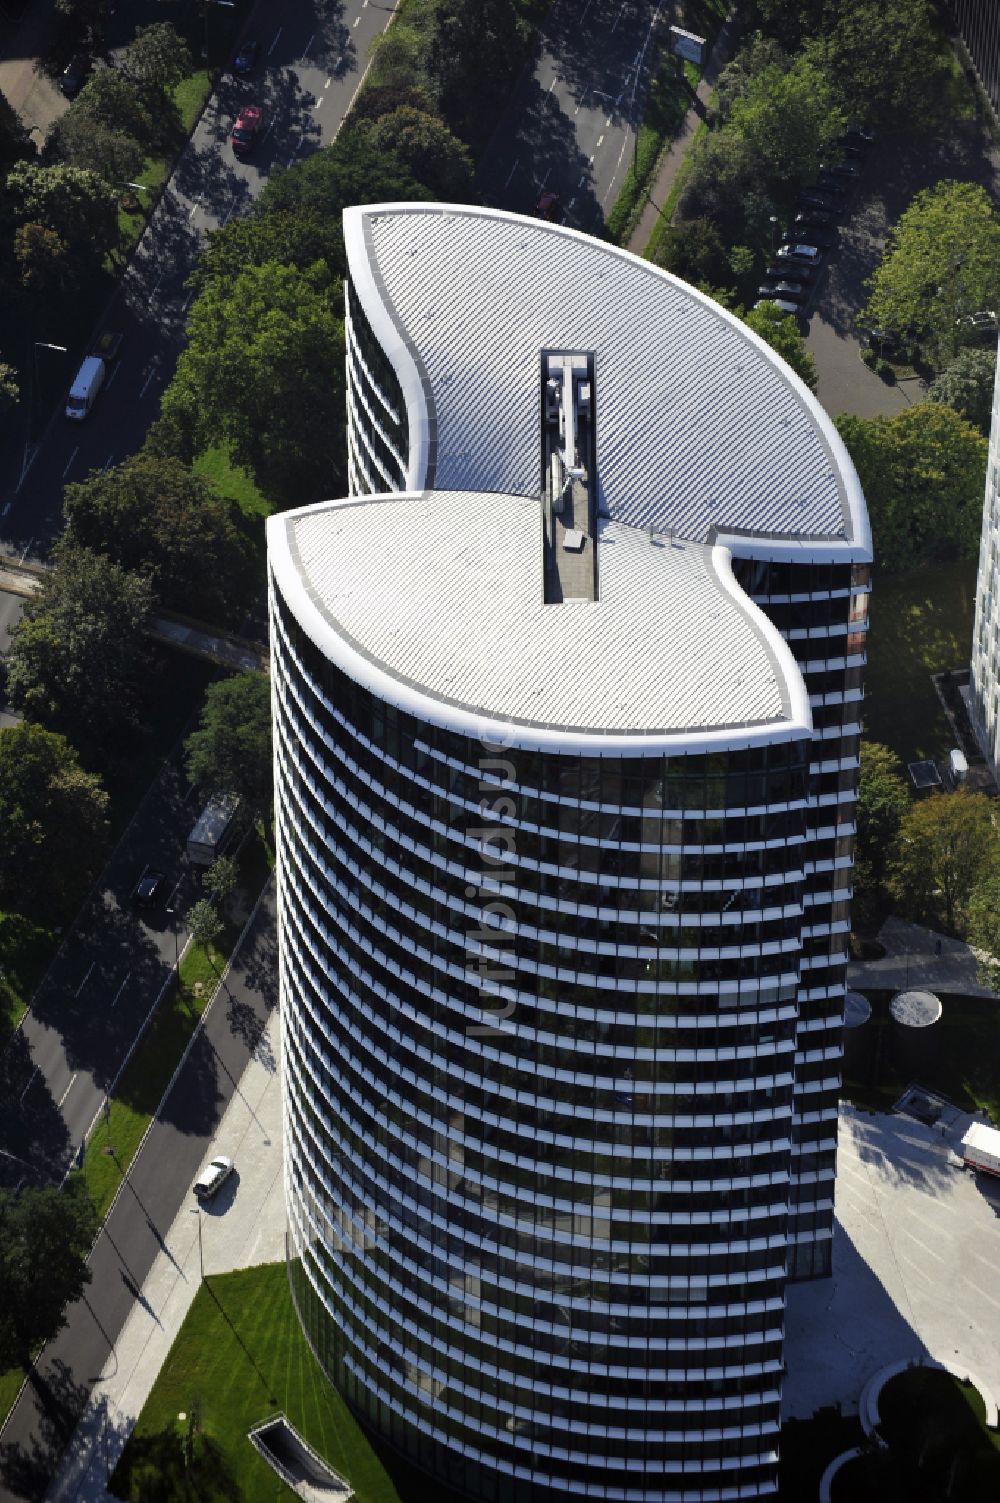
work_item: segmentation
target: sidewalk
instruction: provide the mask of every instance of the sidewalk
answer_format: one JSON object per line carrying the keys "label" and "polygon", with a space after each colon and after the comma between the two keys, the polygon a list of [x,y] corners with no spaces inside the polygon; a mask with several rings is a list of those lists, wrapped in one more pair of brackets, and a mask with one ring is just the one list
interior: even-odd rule
{"label": "sidewalk", "polygon": [[912,988],[927,989],[939,994],[957,993],[1000,1000],[996,993],[979,984],[977,956],[968,945],[896,917],[889,917],[879,932],[879,939],[888,953],[879,960],[849,963],[847,970],[848,987],[863,991],[867,988],[905,989]]}
{"label": "sidewalk", "polygon": [[[99,1379],[47,1495],[47,1503],[103,1503],[110,1498],[105,1486],[199,1287],[199,1218],[192,1202],[181,1207]],[[278,1072],[279,1020],[276,1008],[222,1119],[210,1153],[225,1153],[236,1161],[236,1172],[200,1215],[205,1276],[285,1258],[285,1215],[282,1170],[281,1098]]]}
{"label": "sidewalk", "polygon": [[681,164],[705,115],[720,72],[730,60],[735,47],[737,6],[733,3],[717,36],[704,73],[696,91],[694,103],[687,113],[662,162],[656,178],[648,191],[646,205],[626,248],[636,254],[643,255],[662,212],[658,206],[665,204]]}

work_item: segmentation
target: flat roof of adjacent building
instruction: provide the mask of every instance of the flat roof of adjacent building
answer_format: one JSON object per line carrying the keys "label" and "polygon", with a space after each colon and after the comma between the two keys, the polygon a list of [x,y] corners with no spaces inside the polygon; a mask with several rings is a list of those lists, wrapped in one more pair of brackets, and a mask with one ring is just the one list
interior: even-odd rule
{"label": "flat roof of adjacent building", "polygon": [[706,544],[721,539],[740,553],[768,557],[871,558],[870,528],[857,474],[831,421],[801,380],[740,319],[684,282],[627,252],[560,225],[476,207],[403,203],[350,208],[344,214],[345,240],[353,289],[404,390],[411,437],[409,488],[538,494],[540,470],[539,357],[544,348],[593,351],[596,371],[597,472],[601,510],[615,520]]}
{"label": "flat roof of adjacent building", "polygon": [[543,602],[540,504],[537,496],[437,490],[334,501],[269,518],[269,551],[276,582],[307,633],[334,663],[380,696],[424,718],[479,737],[495,737],[505,725],[518,744],[607,752],[719,746],[806,737],[812,729],[808,699],[799,669],[777,629],[737,586],[726,548],[643,531],[606,518],[599,524],[600,600],[548,605]]}

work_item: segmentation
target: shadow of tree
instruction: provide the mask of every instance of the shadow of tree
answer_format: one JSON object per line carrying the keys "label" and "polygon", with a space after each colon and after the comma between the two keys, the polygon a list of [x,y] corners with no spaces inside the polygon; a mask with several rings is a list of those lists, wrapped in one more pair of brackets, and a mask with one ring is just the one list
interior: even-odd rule
{"label": "shadow of tree", "polygon": [[187,1499],[238,1500],[243,1496],[224,1453],[212,1437],[193,1427],[187,1434],[177,1425],[171,1425],[161,1430],[133,1437],[113,1475],[116,1496],[139,1503],[176,1503]]}
{"label": "shadow of tree", "polygon": [[28,1442],[12,1441],[0,1443],[0,1480],[16,1496],[31,1500],[43,1498],[87,1401],[89,1387],[74,1380],[67,1365],[58,1359],[43,1372],[33,1368],[27,1377],[40,1421]]}
{"label": "shadow of tree", "polygon": [[275,1056],[266,1033],[266,1022],[259,1015],[252,1003],[229,995],[227,1007],[227,1019],[234,1034],[245,1043],[251,1055],[269,1074],[273,1074],[276,1068]]}

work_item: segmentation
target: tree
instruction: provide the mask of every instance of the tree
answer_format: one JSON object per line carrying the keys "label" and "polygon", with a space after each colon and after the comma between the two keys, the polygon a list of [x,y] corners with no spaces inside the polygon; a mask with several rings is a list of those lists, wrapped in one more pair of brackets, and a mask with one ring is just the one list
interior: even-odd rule
{"label": "tree", "polygon": [[924,402],[893,415],[866,419],[844,414],[834,420],[857,469],[869,507],[877,565],[888,571],[901,572],[931,559],[973,555],[979,547],[988,444],[982,435],[949,407]]}
{"label": "tree", "polygon": [[195,902],[187,913],[185,921],[194,943],[209,954],[222,935],[224,927],[223,922],[210,899],[202,898]]}
{"label": "tree", "polygon": [[145,158],[144,148],[132,135],[114,127],[88,113],[66,112],[53,131],[51,152],[67,164],[96,173],[110,184],[120,184],[133,179],[142,168]]}
{"label": "tree", "polygon": [[244,608],[251,587],[245,551],[229,505],[208,483],[175,458],[160,457],[146,448],[107,471],[94,471],[85,479],[64,489],[65,543],[99,552],[127,570],[140,570],[147,576],[158,600],[174,609],[203,617],[223,615],[235,608]]}
{"label": "tree", "polygon": [[91,38],[101,34],[106,23],[114,14],[117,0],[55,0],[55,7],[58,12],[82,24]]}
{"label": "tree", "polygon": [[898,833],[899,826],[910,805],[909,791],[900,771],[897,757],[888,747],[876,742],[863,741],[861,745],[854,880],[854,911],[856,921],[863,925],[873,920],[881,909],[890,849]]}
{"label": "tree", "polygon": [[93,73],[65,114],[63,120],[87,117],[109,129],[117,130],[130,137],[144,147],[151,147],[157,140],[160,134],[153,108],[138,86],[119,69],[114,67],[100,67]]}
{"label": "tree", "polygon": [[188,776],[207,794],[218,792],[238,795],[250,811],[263,815],[269,808],[271,799],[272,765],[270,688],[267,677],[253,671],[246,671],[208,687],[198,729],[185,741],[185,760]]}
{"label": "tree", "polygon": [[928,393],[930,400],[952,408],[985,435],[989,435],[996,371],[996,348],[963,350],[947,365],[930,386]]}
{"label": "tree", "polygon": [[178,415],[204,447],[221,440],[229,445],[235,462],[251,471],[265,494],[282,504],[307,503],[339,489],[338,435],[343,431],[344,342],[342,321],[333,308],[340,295],[323,262],[302,271],[272,263],[246,269],[230,284],[210,282],[192,308],[187,343],[163,403],[164,415]]}
{"label": "tree", "polygon": [[726,245],[767,243],[770,230],[769,218],[778,208],[769,196],[769,173],[747,138],[728,126],[697,137],[689,155],[690,166],[678,207],[678,217],[685,221],[704,217],[712,222]]}
{"label": "tree", "polygon": [[970,312],[1000,307],[1000,225],[987,192],[972,182],[943,181],[918,193],[892,230],[883,259],[866,285],[870,290],[869,301],[858,317],[858,322],[885,329],[903,339],[918,339],[938,365],[955,353],[962,335],[956,320]]}
{"label": "tree", "polygon": [[814,359],[806,347],[795,317],[782,313],[775,303],[769,302],[760,307],[752,309],[743,315],[744,322],[777,352],[811,391],[816,391],[817,375]]}
{"label": "tree", "polygon": [[969,944],[978,952],[980,981],[983,985],[1000,992],[1000,850],[994,848],[969,897],[966,934]]}
{"label": "tree", "polygon": [[224,911],[227,901],[236,889],[239,881],[239,866],[234,858],[223,855],[217,857],[204,872],[202,883],[212,900]]}
{"label": "tree", "polygon": [[16,368],[0,360],[0,416],[7,414],[16,406],[20,398],[19,378]]}
{"label": "tree", "polygon": [[28,1372],[36,1348],[56,1335],[66,1324],[65,1308],[82,1295],[92,1277],[86,1258],[100,1224],[83,1180],[72,1176],[65,1188],[23,1189],[15,1195],[0,1190],[0,1370],[19,1366]]}
{"label": "tree", "polygon": [[747,44],[741,46],[732,59],[720,72],[715,93],[715,105],[719,121],[727,123],[734,103],[747,94],[756,78],[764,71],[776,67],[786,70],[790,65],[789,55],[778,38],[781,34],[780,30],[772,36],[765,36],[760,32],[755,33]]}
{"label": "tree", "polygon": [[950,794],[933,794],[913,805],[901,819],[889,861],[889,884],[892,894],[915,919],[930,918],[939,897],[943,902],[946,927],[951,930],[964,919],[967,904],[998,841],[993,822],[991,800],[984,794],[961,791]]}
{"label": "tree", "polygon": [[18,162],[8,173],[7,186],[16,220],[20,223],[39,224],[54,232],[77,258],[98,259],[117,245],[119,237],[117,198],[113,189],[96,172],[67,165],[41,166],[34,162]]}
{"label": "tree", "polygon": [[770,186],[778,191],[790,184],[803,184],[814,176],[822,156],[843,130],[846,123],[826,74],[805,56],[791,62],[774,62],[754,73],[743,91],[731,101],[728,128],[742,135],[765,170]]}
{"label": "tree", "polygon": [[393,156],[410,174],[437,198],[451,202],[469,201],[473,194],[474,165],[468,148],[434,115],[410,106],[403,106],[360,128],[367,131],[371,145],[377,152]]}
{"label": "tree", "polygon": [[14,240],[14,254],[19,268],[22,285],[31,293],[40,293],[63,286],[73,279],[73,265],[66,242],[54,231],[43,225],[28,223],[16,229]]}
{"label": "tree", "polygon": [[64,737],[25,721],[18,725],[0,730],[0,904],[20,911],[58,913],[91,878],[103,857],[108,835],[108,798],[97,777],[81,768],[77,753]]}
{"label": "tree", "polygon": [[60,544],[55,551],[55,567],[46,575],[38,593],[27,602],[21,620],[14,628],[6,666],[9,698],[30,719],[72,735],[85,752],[105,752],[139,729],[147,681],[148,652],[145,637],[152,610],[152,591],[148,580],[88,550]]}
{"label": "tree", "polygon": [[[437,0],[427,55],[427,71],[436,90],[445,121],[463,140],[475,142],[481,134],[484,120],[489,122],[498,103],[505,97],[523,59],[528,32],[512,0]],[[470,60],[480,60],[478,67]],[[488,58],[488,66],[481,65]]]}
{"label": "tree", "polygon": [[170,22],[160,22],[138,28],[132,41],[126,49],[121,62],[122,73],[139,91],[141,96],[152,106],[161,107],[169,91],[192,71],[193,61],[187,45]]}
{"label": "tree", "polygon": [[704,216],[667,224],[657,243],[654,259],[657,264],[692,284],[726,285],[731,280],[731,267],[721,235],[713,222]]}
{"label": "tree", "polygon": [[929,122],[943,118],[949,107],[948,62],[942,43],[940,23],[934,8],[925,0],[826,0],[822,32],[806,45],[805,56],[815,60],[825,76],[834,81],[846,118],[892,123],[907,117]]}

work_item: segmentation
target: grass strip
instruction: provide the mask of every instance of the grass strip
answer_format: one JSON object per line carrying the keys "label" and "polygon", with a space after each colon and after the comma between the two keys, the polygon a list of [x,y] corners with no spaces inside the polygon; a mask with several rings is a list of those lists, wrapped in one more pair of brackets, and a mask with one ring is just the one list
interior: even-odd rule
{"label": "grass strip", "polygon": [[[207,1278],[198,1291],[111,1479],[113,1493],[124,1500],[144,1497],[144,1480],[154,1476],[162,1490],[157,1496],[196,1496],[205,1503],[238,1496],[245,1503],[270,1503],[290,1495],[246,1437],[250,1427],[279,1410],[328,1463],[349,1480],[359,1503],[399,1503],[398,1491],[345,1404],[324,1374],[303,1335],[292,1301],[285,1264],[271,1264]],[[186,1465],[185,1453],[191,1418],[196,1417],[190,1463]]]}
{"label": "grass strip", "polygon": [[[123,194],[118,216],[121,239],[120,258],[127,259],[140,238],[159,201],[162,190],[173,170],[177,158],[176,154],[147,158],[142,169],[132,181],[140,185],[140,189]],[[179,82],[171,92],[179,117],[182,140],[179,150],[183,150],[212,90],[212,78],[207,68],[200,68]]]}
{"label": "grass strip", "polygon": [[[104,1217],[132,1162],[179,1061],[220,982],[225,963],[238,941],[241,926],[229,921],[217,946],[208,951],[192,943],[179,964],[179,985],[173,983],[159,1005],[157,1013],[120,1078],[110,1100],[107,1116],[100,1116],[88,1141],[81,1170],[100,1217]],[[266,852],[256,839],[247,846],[241,861],[241,887],[256,898],[268,870]]]}
{"label": "grass strip", "polygon": [[677,60],[668,48],[664,46],[656,74],[651,84],[643,120],[634,143],[634,156],[614,205],[606,221],[606,231],[609,238],[621,247],[627,244],[644,209],[647,195],[661,164],[685,117],[702,74],[697,66],[685,60],[682,75],[678,75]]}

